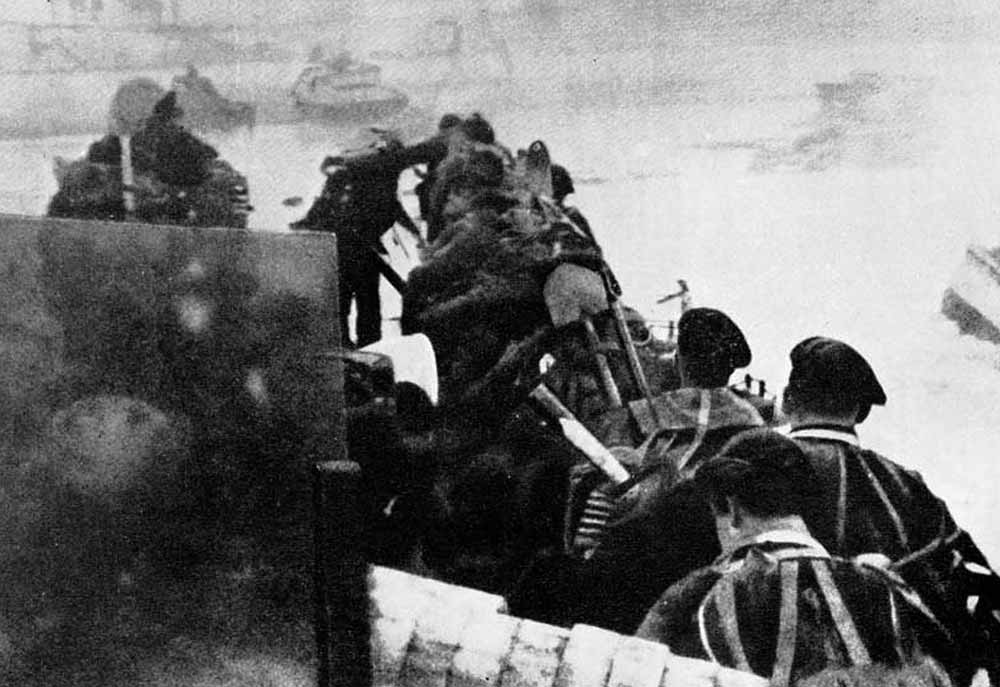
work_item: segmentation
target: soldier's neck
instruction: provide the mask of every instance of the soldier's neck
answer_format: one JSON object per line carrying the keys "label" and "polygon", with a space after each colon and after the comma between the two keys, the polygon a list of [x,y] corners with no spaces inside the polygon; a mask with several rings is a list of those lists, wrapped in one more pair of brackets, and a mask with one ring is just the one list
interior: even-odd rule
{"label": "soldier's neck", "polygon": [[793,430],[804,426],[817,426],[840,427],[850,430],[854,430],[857,412],[853,411],[852,412],[843,414],[835,414],[804,412],[796,412],[789,415],[788,420],[790,425]]}
{"label": "soldier's neck", "polygon": [[758,538],[769,533],[778,532],[790,532],[811,537],[811,533],[800,515],[791,515],[771,517],[760,517],[744,514],[736,536],[731,539],[731,544],[725,548],[726,554],[751,543]]}

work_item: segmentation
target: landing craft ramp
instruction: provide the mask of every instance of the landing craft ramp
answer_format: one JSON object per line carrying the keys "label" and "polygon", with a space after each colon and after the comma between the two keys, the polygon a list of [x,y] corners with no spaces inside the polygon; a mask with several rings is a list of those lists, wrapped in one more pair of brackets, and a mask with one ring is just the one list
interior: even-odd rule
{"label": "landing craft ramp", "polygon": [[317,356],[338,346],[335,240],[327,236],[58,220],[0,215],[0,559],[0,684],[42,685],[223,684],[245,672],[289,671],[310,678],[312,584],[310,465],[342,457],[340,369]]}

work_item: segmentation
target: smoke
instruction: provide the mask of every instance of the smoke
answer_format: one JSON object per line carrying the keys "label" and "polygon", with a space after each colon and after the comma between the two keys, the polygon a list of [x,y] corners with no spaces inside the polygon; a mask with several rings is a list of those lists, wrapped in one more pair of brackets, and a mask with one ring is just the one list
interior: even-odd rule
{"label": "smoke", "polygon": [[877,167],[915,164],[925,157],[932,146],[932,124],[928,110],[930,83],[910,77],[888,77],[876,72],[855,71],[843,80],[814,84],[819,108],[788,138],[714,143],[713,148],[744,148],[755,151],[750,170],[757,172],[786,171],[803,171],[818,172],[842,165]]}

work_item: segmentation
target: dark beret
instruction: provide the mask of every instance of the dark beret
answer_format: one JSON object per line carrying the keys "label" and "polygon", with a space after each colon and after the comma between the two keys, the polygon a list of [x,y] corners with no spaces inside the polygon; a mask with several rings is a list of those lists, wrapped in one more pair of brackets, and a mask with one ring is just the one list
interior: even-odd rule
{"label": "dark beret", "polygon": [[790,353],[792,368],[789,379],[789,387],[794,391],[800,393],[821,394],[865,405],[884,405],[887,399],[884,390],[868,362],[854,349],[845,343],[826,337],[815,336],[806,339],[797,344]]}
{"label": "dark beret", "polygon": [[751,351],[743,334],[736,324],[721,311],[709,308],[690,308],[683,313],[678,324],[678,335],[677,340],[678,350],[682,355],[705,359],[713,359],[736,368],[742,368],[750,364],[752,358]]}
{"label": "dark beret", "polygon": [[574,184],[570,175],[563,165],[553,164],[551,170],[553,193],[555,197],[565,196],[575,192]]}
{"label": "dark beret", "polygon": [[773,430],[766,428],[757,428],[740,433],[728,441],[717,455],[708,460],[698,468],[695,478],[701,490],[725,496],[752,493],[760,486],[778,487],[789,492],[789,496],[808,497],[815,496],[820,488],[816,473],[803,451],[795,441]]}

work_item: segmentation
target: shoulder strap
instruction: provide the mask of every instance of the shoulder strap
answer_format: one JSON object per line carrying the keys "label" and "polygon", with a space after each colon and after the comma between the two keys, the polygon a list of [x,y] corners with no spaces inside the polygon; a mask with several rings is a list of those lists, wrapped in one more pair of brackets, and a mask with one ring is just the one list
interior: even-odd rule
{"label": "shoulder strap", "polygon": [[846,458],[843,451],[837,451],[838,479],[836,534],[837,553],[844,552],[846,545],[847,494],[847,475]]}
{"label": "shoulder strap", "polygon": [[[889,568],[893,570],[900,570],[917,560],[927,557],[947,547],[951,546],[962,536],[963,532],[958,526],[950,522],[948,518],[941,517],[938,534],[924,546],[894,561]],[[940,518],[943,505],[939,501],[938,515]]]}
{"label": "shoulder strap", "polygon": [[772,687],[788,687],[794,662],[798,626],[798,583],[799,561],[792,559],[780,564],[781,590],[778,633],[775,654],[775,660],[771,680]]}
{"label": "shoulder strap", "polygon": [[700,389],[699,410],[697,420],[696,433],[688,449],[680,459],[677,464],[677,469],[678,473],[682,473],[688,463],[703,443],[708,428],[712,404],[710,391],[706,389]]}
{"label": "shoulder strap", "polygon": [[734,584],[731,576],[725,575],[719,580],[700,605],[697,614],[700,637],[703,647],[707,654],[714,662],[719,663],[712,649],[706,624],[705,615],[709,601],[714,598],[717,606],[717,611],[722,627],[724,640],[736,668],[746,672],[753,672],[746,657],[741,638],[736,609]]}
{"label": "shoulder strap", "polygon": [[829,610],[836,629],[846,649],[849,659],[853,665],[867,665],[871,663],[870,655],[862,640],[852,617],[844,602],[842,597],[834,582],[830,569],[826,563],[818,560],[812,560],[811,566],[821,593]]}
{"label": "shoulder strap", "polygon": [[927,622],[938,630],[943,635],[950,638],[951,634],[913,588],[891,567],[887,570],[877,566],[869,565],[863,565],[864,569],[879,575],[886,579],[890,587],[890,595],[893,601],[893,611],[898,617],[898,610],[895,604],[895,598],[897,594],[914,610],[922,615]]}
{"label": "shoulder strap", "polygon": [[883,505],[895,528],[899,542],[904,550],[909,550],[909,545],[908,537],[900,516],[888,496],[883,486],[873,472],[867,462],[866,455],[858,455],[858,459],[869,481]]}
{"label": "shoulder strap", "polygon": [[670,449],[677,437],[677,433],[669,429],[658,429],[648,436],[636,450],[641,460],[639,468],[625,481],[612,487],[607,490],[611,496],[616,497],[626,493],[630,489],[650,475],[663,469],[663,465],[650,465],[645,459],[648,452],[659,440],[664,440],[667,444],[661,449],[665,452]]}

